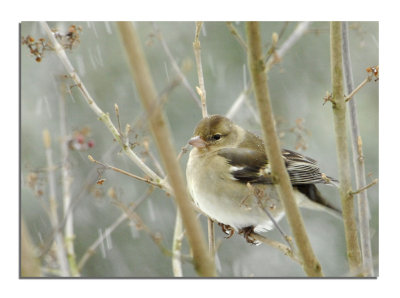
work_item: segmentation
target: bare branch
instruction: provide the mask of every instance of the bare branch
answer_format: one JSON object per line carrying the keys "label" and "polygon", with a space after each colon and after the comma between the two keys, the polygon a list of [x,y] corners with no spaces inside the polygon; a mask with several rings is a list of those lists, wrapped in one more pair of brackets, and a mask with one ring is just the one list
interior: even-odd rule
{"label": "bare branch", "polygon": [[[68,58],[63,47],[59,43],[55,37],[53,33],[45,21],[40,23],[47,34],[50,40],[57,55],[61,61],[65,68],[70,78],[73,80],[83,96],[86,102],[90,108],[106,126],[110,131],[115,139],[120,145],[127,156],[145,173],[155,181],[161,181],[161,178],[146,165],[123,141],[119,132],[112,122],[108,113],[104,113],[98,106],[87,90]],[[164,184],[163,188],[170,190],[169,184]]]}
{"label": "bare branch", "polygon": [[[97,248],[104,240],[105,239],[110,236],[113,231],[122,223],[128,218],[127,212],[123,212],[120,217],[115,220],[110,226],[105,229],[104,233],[103,233],[96,239],[92,245],[90,245],[84,254],[81,258],[78,264],[78,268],[80,272],[81,271],[83,267],[89,259],[95,252]],[[142,202],[147,198],[148,198],[154,189],[153,187],[149,187],[149,188],[141,198],[139,198],[137,202],[136,202],[130,206],[129,211],[134,210],[139,207]]]}
{"label": "bare branch", "polygon": [[306,232],[302,218],[297,205],[295,201],[289,177],[281,157],[281,151],[275,127],[269,95],[266,72],[262,60],[262,49],[259,25],[257,22],[247,22],[246,27],[248,42],[248,58],[250,71],[252,76],[254,89],[256,97],[262,125],[264,142],[267,155],[271,164],[271,171],[273,176],[278,182],[276,186],[292,231],[303,263],[303,268],[307,275],[312,276],[322,276],[322,268],[313,251]]}
{"label": "bare branch", "polygon": [[342,209],[347,251],[347,255],[349,263],[350,271],[358,271],[361,265],[361,257],[354,211],[354,203],[350,194],[351,190],[350,162],[349,158],[346,123],[346,106],[343,94],[343,90],[342,47],[342,27],[340,22],[331,22],[330,28],[331,60],[332,94],[332,106],[335,130],[337,155],[339,173],[340,189],[340,194],[342,205]]}
{"label": "bare branch", "polygon": [[274,248],[281,250],[284,254],[288,256],[293,260],[301,265],[302,265],[302,263],[298,256],[295,254],[291,248],[277,241],[275,241],[259,234],[258,234],[254,232],[250,234],[251,238],[263,243]]}
{"label": "bare branch", "polygon": [[46,156],[48,168],[49,197],[50,213],[50,220],[54,233],[54,238],[56,245],[56,250],[57,260],[60,267],[60,273],[62,277],[70,276],[66,252],[64,244],[63,236],[59,228],[59,221],[57,208],[56,187],[53,161],[52,156],[51,139],[49,131],[47,129],[43,131],[43,141],[45,149]]}
{"label": "bare branch", "polygon": [[62,164],[61,163],[63,198],[63,214],[65,222],[64,233],[65,245],[68,258],[71,276],[76,277],[80,276],[76,261],[76,257],[74,249],[74,241],[75,237],[74,233],[73,216],[73,211],[69,212],[70,207],[72,202],[71,197],[71,189],[72,178],[70,174],[69,154],[66,123],[65,97],[66,91],[66,86],[63,81],[61,84],[61,97],[59,103],[60,133],[61,139],[60,143]]}
{"label": "bare branch", "polygon": [[364,86],[369,82],[372,80],[372,76],[370,75],[368,75],[366,79],[357,86],[349,95],[345,97],[345,102],[347,102],[352,99],[357,92]]}
{"label": "bare branch", "polygon": [[[281,61],[283,57],[290,48],[294,46],[297,41],[306,33],[311,23],[309,22],[300,22],[296,28],[288,38],[279,48],[275,50],[275,55],[271,56],[267,61],[265,65],[265,70],[268,74],[268,72],[277,61],[276,59],[278,56]],[[245,100],[247,95],[251,92],[252,88],[251,81],[248,85],[244,86],[244,89],[241,93],[236,99],[229,110],[226,114],[226,117],[232,119],[239,110],[241,106]]]}
{"label": "bare branch", "polygon": [[357,190],[349,193],[352,195],[356,195],[359,194],[363,192],[369,188],[373,186],[378,183],[378,179],[374,179],[372,182],[365,186],[360,188],[360,189]]}
{"label": "bare branch", "polygon": [[185,227],[188,240],[193,252],[193,257],[196,269],[199,275],[204,276],[214,276],[216,275],[214,262],[208,253],[203,235],[199,224],[196,220],[193,207],[188,195],[181,170],[177,161],[172,142],[172,136],[167,126],[164,113],[156,102],[157,95],[147,62],[144,55],[140,40],[132,24],[128,22],[118,22],[118,26],[133,74],[134,79],[143,105],[149,117],[149,123],[165,168],[174,193],[175,200],[180,210]]}
{"label": "bare branch", "polygon": [[196,88],[197,91],[201,99],[202,109],[202,114],[203,118],[208,116],[207,108],[206,103],[206,94],[204,82],[204,81],[201,58],[201,48],[199,39],[200,29],[201,31],[202,22],[196,22],[196,28],[195,39],[193,43],[193,48],[194,50],[197,69],[199,83],[199,87]]}
{"label": "bare branch", "polygon": [[90,161],[100,165],[107,169],[110,169],[114,171],[125,175],[138,180],[141,181],[142,181],[157,187],[162,188],[162,184],[154,181],[148,178],[144,178],[125,171],[121,169],[111,166],[96,160],[90,155],[88,155],[88,158]]}
{"label": "bare branch", "polygon": [[175,225],[173,237],[172,254],[172,268],[174,276],[175,277],[183,277],[182,266],[181,258],[182,252],[181,253],[182,241],[184,236],[182,218],[179,210],[177,207],[177,212],[175,221]]}
{"label": "bare branch", "polygon": [[181,70],[171,52],[161,32],[155,22],[153,24],[156,34],[156,35],[160,41],[162,46],[174,69],[178,75],[181,79],[184,86],[186,88],[193,99],[199,106],[201,108],[202,108],[202,104],[198,97],[196,93],[190,85],[186,77]]}
{"label": "bare branch", "polygon": [[233,22],[226,22],[227,26],[232,34],[239,43],[241,47],[242,47],[244,51],[247,51],[247,45],[246,43],[240,35],[236,28],[232,23]]}

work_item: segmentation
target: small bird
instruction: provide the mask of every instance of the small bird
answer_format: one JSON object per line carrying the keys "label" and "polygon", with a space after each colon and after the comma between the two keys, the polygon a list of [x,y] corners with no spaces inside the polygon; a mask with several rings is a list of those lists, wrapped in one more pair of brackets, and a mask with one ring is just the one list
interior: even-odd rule
{"label": "small bird", "polygon": [[[253,231],[260,232],[271,230],[274,226],[270,216],[277,222],[284,216],[284,209],[272,180],[270,167],[263,142],[261,138],[235,124],[229,119],[220,115],[214,115],[201,119],[188,143],[194,147],[190,153],[186,170],[188,188],[195,204],[200,211],[215,221],[221,226],[223,231],[231,237],[235,231],[243,234],[248,243],[255,243],[249,236]],[[296,201],[300,207],[323,211],[341,218],[341,211],[331,205],[322,197],[315,184],[319,183],[337,185],[338,181],[322,173],[315,160],[290,150],[283,149],[282,154],[293,188]]]}

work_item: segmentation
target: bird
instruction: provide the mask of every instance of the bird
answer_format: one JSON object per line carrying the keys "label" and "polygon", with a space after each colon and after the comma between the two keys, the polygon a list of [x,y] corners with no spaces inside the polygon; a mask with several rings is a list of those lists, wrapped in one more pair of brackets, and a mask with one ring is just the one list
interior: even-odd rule
{"label": "bird", "polygon": [[[270,165],[266,154],[263,140],[255,134],[246,130],[222,115],[212,115],[202,119],[195,128],[193,136],[188,142],[192,146],[186,168],[187,187],[194,203],[199,211],[218,223],[229,239],[236,232],[244,235],[247,242],[255,244],[255,240],[250,236],[252,232],[268,232],[284,215],[284,209],[272,177]],[[297,152],[282,148],[281,154],[292,185],[295,199],[299,207],[322,211],[341,219],[341,211],[326,200],[317,189],[316,184],[324,184],[338,186],[338,180],[324,174],[320,169],[316,161]]]}

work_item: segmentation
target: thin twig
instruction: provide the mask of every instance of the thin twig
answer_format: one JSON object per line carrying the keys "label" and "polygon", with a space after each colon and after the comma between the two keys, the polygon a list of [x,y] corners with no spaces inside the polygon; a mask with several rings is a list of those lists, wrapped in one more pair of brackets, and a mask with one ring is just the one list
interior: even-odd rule
{"label": "thin twig", "polygon": [[73,216],[73,212],[69,212],[71,204],[71,191],[70,191],[72,180],[70,173],[70,169],[69,154],[66,123],[66,111],[65,102],[66,86],[63,81],[61,84],[61,97],[59,102],[60,124],[60,133],[61,139],[60,143],[62,164],[61,163],[63,198],[63,214],[65,222],[64,233],[65,243],[70,270],[72,276],[76,278],[80,276],[76,261],[76,257],[74,249],[74,241],[75,237],[74,233]]}
{"label": "thin twig", "polygon": [[181,148],[181,150],[178,155],[177,157],[177,161],[179,161],[184,154],[187,153],[187,152],[189,149],[190,144],[186,144],[185,146]]}
{"label": "thin twig", "polygon": [[210,218],[208,218],[208,236],[209,252],[212,257],[215,258],[215,240],[214,225],[214,221]]}
{"label": "thin twig", "polygon": [[[92,245],[90,245],[84,254],[81,258],[78,264],[78,266],[79,272],[83,267],[89,259],[95,252],[97,248],[104,240],[105,239],[110,236],[113,231],[122,223],[128,218],[127,212],[123,212],[120,217],[117,218],[110,226],[105,229],[104,233],[100,234],[98,239],[96,239]],[[144,200],[149,197],[149,196],[152,192],[154,189],[153,187],[149,187],[148,189],[142,197],[138,199],[139,200],[130,206],[129,210],[133,210],[137,209]]]}
{"label": "thin twig", "polygon": [[363,187],[362,187],[356,191],[350,192],[351,195],[355,195],[359,194],[363,192],[369,188],[373,186],[378,183],[378,179],[374,179],[372,182],[367,185]]}
{"label": "thin twig", "polygon": [[201,99],[202,114],[203,118],[208,116],[207,108],[206,103],[206,94],[204,82],[203,72],[201,58],[201,48],[199,38],[200,31],[202,26],[202,22],[196,22],[196,28],[195,39],[193,43],[193,47],[195,56],[199,85],[199,87],[196,87],[197,92],[199,95]]}
{"label": "thin twig", "polygon": [[263,194],[261,190],[255,187],[251,184],[248,181],[247,186],[252,194],[253,194],[257,201],[257,205],[263,210],[270,219],[274,226],[275,226],[282,237],[287,243],[292,251],[294,250],[291,241],[289,241],[290,237],[284,232],[270,212],[263,206],[262,202]]}
{"label": "thin twig", "polygon": [[288,256],[297,263],[302,264],[301,261],[291,248],[277,241],[273,240],[261,235],[254,232],[249,235],[251,238],[263,243],[274,248],[281,250],[284,254]]}
{"label": "thin twig", "polygon": [[117,120],[118,126],[118,130],[120,135],[122,135],[121,126],[120,119],[119,110],[119,106],[116,104],[114,104],[114,108]]}
{"label": "thin twig", "polygon": [[364,86],[369,82],[372,81],[372,75],[368,75],[367,78],[356,87],[349,95],[345,97],[345,102],[347,102],[352,99],[357,92]]}
{"label": "thin twig", "polygon": [[238,42],[245,52],[247,52],[247,45],[246,43],[240,35],[236,28],[232,23],[233,22],[226,22],[226,24],[232,34]]}
{"label": "thin twig", "polygon": [[138,180],[141,181],[142,181],[157,187],[162,188],[162,184],[154,181],[148,178],[141,177],[123,170],[106,164],[96,160],[90,155],[88,155],[88,158],[90,161],[100,165],[107,169],[113,170],[114,171],[125,175]]}
{"label": "thin twig", "polygon": [[156,35],[160,41],[162,46],[174,69],[180,78],[181,78],[183,85],[188,91],[190,95],[193,99],[199,106],[201,109],[202,105],[201,102],[199,98],[196,93],[191,86],[186,77],[178,65],[169,48],[161,32],[155,22],[154,21],[153,25]]}
{"label": "thin twig", "polygon": [[312,22],[300,22],[297,26],[295,30],[293,32],[279,48],[275,50],[275,55],[272,55],[267,61],[265,65],[265,72],[267,72],[268,73],[272,66],[278,62],[282,60],[282,58],[290,48],[292,48],[296,43],[307,31],[311,23]]}
{"label": "thin twig", "polygon": [[182,265],[181,258],[182,254],[181,250],[182,246],[182,241],[184,236],[182,218],[179,210],[177,207],[177,212],[175,221],[175,225],[173,237],[172,254],[172,268],[174,277],[183,277]]}
{"label": "thin twig", "polygon": [[43,139],[47,161],[48,171],[49,196],[50,214],[50,220],[54,233],[54,238],[56,245],[56,250],[57,260],[60,267],[60,275],[64,277],[70,276],[68,263],[66,250],[64,245],[63,236],[59,227],[59,221],[57,208],[56,187],[54,172],[54,167],[52,157],[51,140],[49,131],[47,129],[43,131]]}
{"label": "thin twig", "polygon": [[165,256],[172,256],[172,252],[165,247],[162,242],[162,238],[160,234],[158,233],[153,232],[143,221],[141,217],[135,211],[136,208],[132,208],[127,206],[121,202],[121,201],[116,198],[114,198],[114,202],[117,207],[121,208],[126,215],[129,220],[136,225],[137,228],[143,230],[146,234],[150,236],[151,239]]}

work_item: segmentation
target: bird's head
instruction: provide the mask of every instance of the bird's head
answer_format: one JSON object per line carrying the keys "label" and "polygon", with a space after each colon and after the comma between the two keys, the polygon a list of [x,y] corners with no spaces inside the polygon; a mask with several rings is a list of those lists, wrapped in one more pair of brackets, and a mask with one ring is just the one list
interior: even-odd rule
{"label": "bird's head", "polygon": [[213,115],[202,119],[198,124],[194,132],[193,137],[189,140],[189,144],[195,147],[200,150],[214,150],[222,148],[227,147],[233,146],[237,140],[238,130],[239,128],[229,119],[223,116],[219,115]]}

